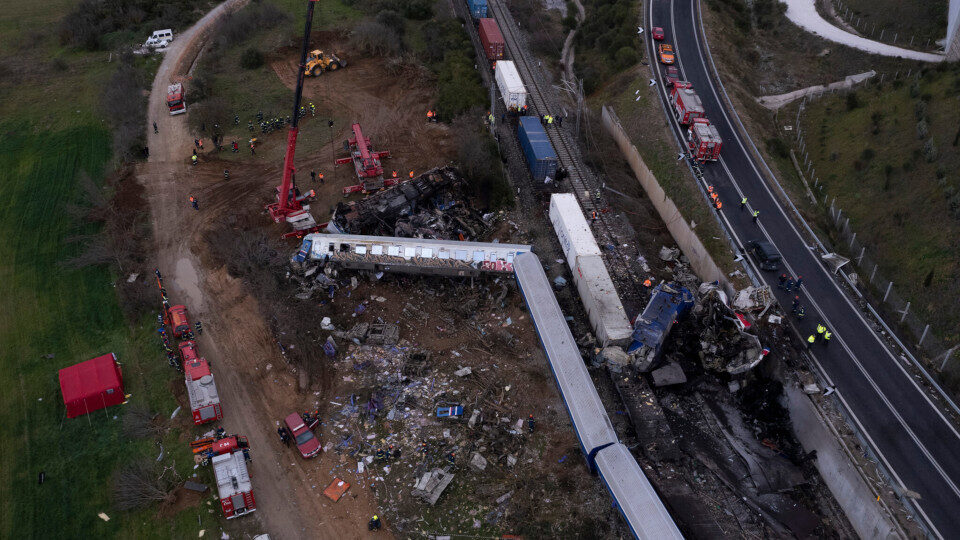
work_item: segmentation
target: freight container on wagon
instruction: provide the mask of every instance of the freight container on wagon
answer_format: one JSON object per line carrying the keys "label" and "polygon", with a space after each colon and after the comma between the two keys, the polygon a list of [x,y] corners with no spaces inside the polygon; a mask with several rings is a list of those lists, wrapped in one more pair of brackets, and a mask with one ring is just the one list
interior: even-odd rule
{"label": "freight container on wagon", "polygon": [[477,19],[486,18],[488,6],[487,5],[487,0],[467,0],[467,6],[473,19]]}
{"label": "freight container on wagon", "polygon": [[539,119],[533,116],[520,116],[518,127],[518,138],[532,176],[537,181],[544,181],[548,178],[555,179],[558,165],[556,154]]}
{"label": "freight container on wagon", "polygon": [[511,111],[517,111],[526,108],[527,91],[513,61],[506,60],[496,61],[495,72],[495,78],[499,90],[506,108]]}
{"label": "freight container on wagon", "polygon": [[487,58],[492,61],[497,61],[504,58],[505,50],[505,41],[495,19],[491,18],[483,18],[479,20],[478,32],[480,40]]}
{"label": "freight container on wagon", "polygon": [[633,330],[588,224],[574,195],[569,193],[551,195],[549,216],[560,241],[578,291],[592,327],[599,342],[604,346],[611,345],[625,346],[630,343]]}

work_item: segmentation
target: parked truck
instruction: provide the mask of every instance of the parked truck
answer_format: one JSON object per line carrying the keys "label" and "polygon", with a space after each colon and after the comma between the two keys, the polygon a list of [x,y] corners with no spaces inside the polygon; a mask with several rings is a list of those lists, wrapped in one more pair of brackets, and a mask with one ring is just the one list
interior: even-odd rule
{"label": "parked truck", "polygon": [[496,82],[506,108],[510,111],[517,111],[526,108],[527,91],[513,61],[504,60],[496,61],[495,70],[494,68]]}
{"label": "parked truck", "polygon": [[185,95],[184,87],[182,83],[177,83],[168,86],[167,97],[166,101],[170,114],[173,115],[181,114],[186,112]]}
{"label": "parked truck", "polygon": [[212,449],[213,455],[211,462],[216,480],[222,511],[227,520],[245,515],[256,510],[256,501],[253,494],[249,471],[246,464],[248,457],[245,447],[245,439],[234,436],[222,439],[216,442]]}
{"label": "parked truck", "polygon": [[184,363],[185,382],[193,420],[197,426],[208,422],[223,419],[223,414],[215,381],[207,360],[203,358],[199,358]]}
{"label": "parked truck", "polygon": [[175,338],[189,338],[192,334],[192,328],[188,316],[186,305],[175,305],[170,307],[166,311],[166,318],[165,323],[172,331]]}
{"label": "parked truck", "polygon": [[711,124],[707,118],[697,118],[692,121],[687,131],[687,143],[690,156],[700,161],[714,161],[718,160],[722,144],[722,140],[716,127]]}
{"label": "parked truck", "polygon": [[676,81],[671,88],[671,104],[674,111],[675,117],[681,125],[690,125],[694,119],[704,117],[704,108],[699,97],[693,89],[691,83],[684,81]]}

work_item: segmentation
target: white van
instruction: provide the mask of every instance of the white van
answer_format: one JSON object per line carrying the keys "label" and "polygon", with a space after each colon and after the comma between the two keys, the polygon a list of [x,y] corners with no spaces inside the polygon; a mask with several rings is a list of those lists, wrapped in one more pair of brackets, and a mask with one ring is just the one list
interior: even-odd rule
{"label": "white van", "polygon": [[163,48],[173,41],[173,33],[171,29],[156,30],[153,33],[144,44],[144,48]]}

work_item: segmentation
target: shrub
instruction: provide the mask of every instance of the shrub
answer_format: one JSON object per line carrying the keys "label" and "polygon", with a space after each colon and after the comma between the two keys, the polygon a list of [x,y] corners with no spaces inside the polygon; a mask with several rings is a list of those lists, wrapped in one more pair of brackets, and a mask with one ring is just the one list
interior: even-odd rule
{"label": "shrub", "polygon": [[858,95],[856,91],[851,91],[846,95],[846,99],[845,101],[847,110],[853,110],[861,107],[861,103]]}
{"label": "shrub", "polygon": [[770,138],[765,141],[768,151],[774,156],[783,159],[789,158],[789,149],[786,143],[781,138]]}
{"label": "shrub", "polygon": [[868,147],[863,150],[861,154],[861,159],[866,162],[871,161],[875,156],[875,151],[871,148]]}
{"label": "shrub", "polygon": [[922,119],[917,122],[916,127],[918,139],[922,140],[928,137],[928,126],[927,122],[923,119]]}
{"label": "shrub", "polygon": [[915,103],[914,109],[916,120],[923,120],[926,116],[927,107],[926,103],[922,101],[919,101]]}
{"label": "shrub", "polygon": [[635,64],[638,60],[636,49],[633,47],[621,47],[617,52],[615,56],[615,62],[618,68],[622,70]]}
{"label": "shrub", "polygon": [[240,57],[240,66],[243,68],[248,70],[257,69],[263,66],[264,62],[263,54],[257,49],[252,47],[245,50]]}
{"label": "shrub", "polygon": [[923,155],[927,162],[932,162],[936,161],[939,155],[938,150],[936,146],[933,138],[929,138],[924,144],[922,150]]}
{"label": "shrub", "polygon": [[101,97],[101,106],[113,129],[113,149],[116,156],[122,161],[132,161],[142,155],[146,122],[146,100],[142,92],[146,86],[145,75],[142,70],[135,66],[133,54],[123,54],[118,66],[108,83],[104,85]]}
{"label": "shrub", "polygon": [[350,42],[353,49],[366,54],[377,56],[385,56],[398,53],[400,49],[401,40],[396,31],[374,20],[365,20],[358,24],[350,34]]}

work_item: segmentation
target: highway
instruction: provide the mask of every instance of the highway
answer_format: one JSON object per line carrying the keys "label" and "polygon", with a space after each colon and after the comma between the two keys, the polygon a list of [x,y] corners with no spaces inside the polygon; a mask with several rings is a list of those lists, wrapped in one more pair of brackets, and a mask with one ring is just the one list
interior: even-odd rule
{"label": "highway", "polygon": [[[704,181],[716,188],[724,205],[720,218],[739,247],[751,239],[768,239],[780,249],[788,273],[804,276],[801,297],[807,316],[798,325],[804,338],[813,333],[820,321],[835,335],[828,346],[818,342],[811,350],[823,377],[837,389],[838,396],[896,484],[921,494],[913,503],[918,518],[935,537],[950,537],[960,529],[960,463],[955,454],[960,445],[960,434],[906,369],[903,362],[886,345],[837,283],[781,205],[777,186],[771,186],[759,172],[762,166],[747,149],[750,144],[740,138],[733,113],[728,110],[712,75],[712,65],[701,36],[698,0],[649,0],[644,37],[651,63],[657,63],[656,44],[651,37],[651,27],[663,27],[666,43],[674,43],[681,79],[691,82],[703,102],[707,118],[717,127],[724,142],[720,161],[704,164]],[[771,286],[782,306],[790,306],[793,295],[777,289],[777,272],[761,272],[753,265],[754,273]],[[662,66],[654,64],[661,99],[666,100]],[[673,128],[679,139],[686,133],[673,121]],[[759,222],[754,224],[749,212],[759,210]],[[741,197],[748,197],[748,208],[740,209]]]}

